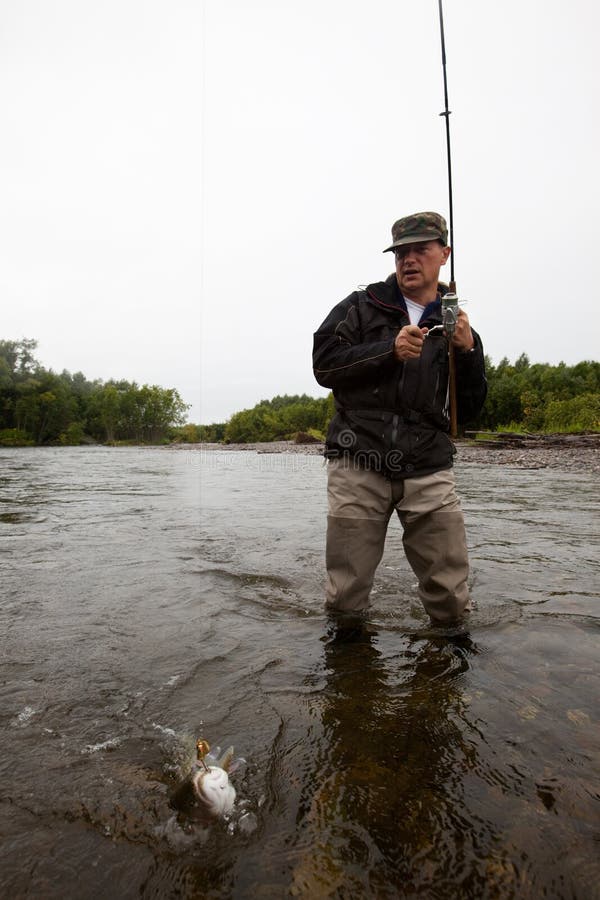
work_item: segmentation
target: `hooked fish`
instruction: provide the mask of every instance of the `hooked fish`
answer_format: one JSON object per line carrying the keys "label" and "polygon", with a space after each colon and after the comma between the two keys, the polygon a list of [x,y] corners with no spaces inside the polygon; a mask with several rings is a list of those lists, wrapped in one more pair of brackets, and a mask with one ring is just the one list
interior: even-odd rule
{"label": "hooked fish", "polygon": [[199,745],[198,759],[191,776],[191,783],[195,797],[205,813],[212,817],[225,816],[233,810],[236,795],[236,791],[229,779],[229,774],[239,770],[246,763],[243,758],[233,759],[234,750],[231,746],[221,755],[220,747],[216,747],[205,755],[201,754]]}

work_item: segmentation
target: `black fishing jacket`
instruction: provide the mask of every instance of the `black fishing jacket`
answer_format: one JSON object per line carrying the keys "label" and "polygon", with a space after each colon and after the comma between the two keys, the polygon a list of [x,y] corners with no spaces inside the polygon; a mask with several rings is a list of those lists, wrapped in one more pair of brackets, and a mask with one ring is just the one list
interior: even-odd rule
{"label": "black fishing jacket", "polygon": [[[330,458],[350,455],[360,467],[373,469],[393,479],[419,476],[451,467],[455,449],[449,437],[448,380],[448,361],[447,342],[440,330],[425,338],[420,358],[401,362],[394,357],[394,342],[399,330],[410,322],[395,276],[391,275],[386,281],[369,285],[365,290],[355,291],[333,309],[314,335],[313,370],[318,383],[333,390],[336,412],[329,425],[325,455]],[[475,345],[471,352],[456,351],[457,419],[462,425],[477,416],[484,402],[487,390],[482,342],[473,330]],[[442,323],[441,296],[448,288],[440,284],[438,298],[424,309],[419,326],[431,328]]]}

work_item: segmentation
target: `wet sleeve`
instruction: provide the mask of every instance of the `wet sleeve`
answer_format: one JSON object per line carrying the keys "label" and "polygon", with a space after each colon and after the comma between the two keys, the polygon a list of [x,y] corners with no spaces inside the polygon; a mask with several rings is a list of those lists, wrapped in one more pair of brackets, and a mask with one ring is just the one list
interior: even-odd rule
{"label": "wet sleeve", "polygon": [[352,382],[367,382],[379,376],[384,368],[393,368],[397,363],[394,357],[394,339],[388,339],[376,342],[365,341],[362,333],[358,298],[358,294],[354,293],[336,306],[314,334],[313,355],[313,370],[317,382],[328,389]]}

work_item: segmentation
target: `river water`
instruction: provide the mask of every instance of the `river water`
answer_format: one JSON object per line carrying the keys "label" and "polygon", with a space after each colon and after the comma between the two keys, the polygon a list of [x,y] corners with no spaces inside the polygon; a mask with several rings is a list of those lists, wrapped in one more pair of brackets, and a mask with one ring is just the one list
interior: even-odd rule
{"label": "river water", "polygon": [[[600,895],[600,812],[598,484],[584,474],[460,464],[457,475],[467,523],[476,607],[465,635],[445,635],[429,629],[401,551],[399,525],[392,523],[367,622],[330,623],[322,611],[326,471],[318,456],[178,449],[34,448],[0,450],[0,540],[2,648],[0,785],[1,793],[0,895],[12,898],[253,897],[595,898]],[[200,735],[213,744],[232,745],[248,764],[233,780],[237,806],[230,819],[206,825],[176,800]]]}

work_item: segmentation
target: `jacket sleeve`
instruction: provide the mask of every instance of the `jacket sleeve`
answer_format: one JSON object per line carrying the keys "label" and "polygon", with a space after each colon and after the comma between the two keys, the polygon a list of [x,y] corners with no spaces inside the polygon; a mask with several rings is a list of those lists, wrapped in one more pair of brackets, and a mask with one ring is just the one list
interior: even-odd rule
{"label": "jacket sleeve", "polygon": [[457,351],[455,355],[456,367],[457,396],[457,419],[462,424],[466,424],[477,418],[484,404],[487,393],[487,381],[485,375],[485,365],[483,348],[481,339],[476,332],[472,331],[475,343],[473,350],[466,352]]}
{"label": "jacket sleeve", "polygon": [[362,333],[359,304],[360,292],[355,292],[335,307],[314,334],[313,357],[313,369],[316,380],[320,385],[332,389],[355,381],[366,382],[380,377],[383,368],[394,368],[397,364],[394,355],[394,339],[374,342],[365,341]]}

